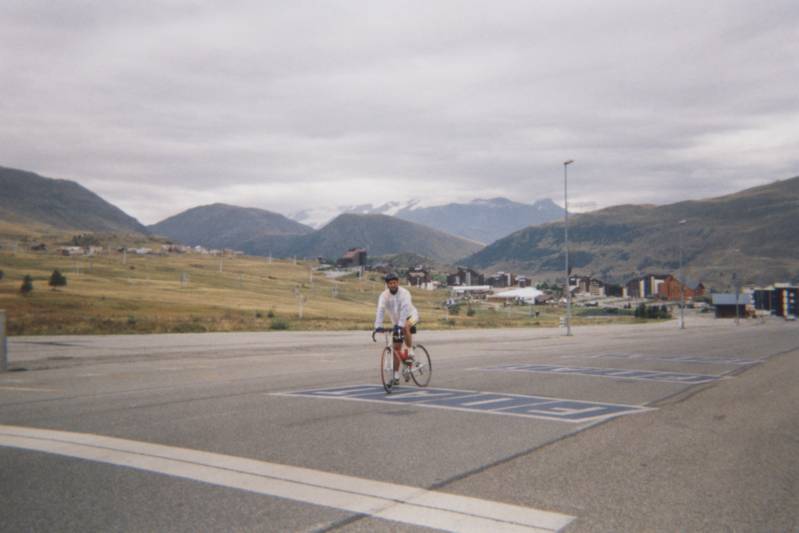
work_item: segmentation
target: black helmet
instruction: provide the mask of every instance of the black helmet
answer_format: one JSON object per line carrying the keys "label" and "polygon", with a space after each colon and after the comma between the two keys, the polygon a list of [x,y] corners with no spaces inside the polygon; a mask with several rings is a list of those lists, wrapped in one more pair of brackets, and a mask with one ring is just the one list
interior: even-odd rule
{"label": "black helmet", "polygon": [[388,282],[392,280],[397,280],[399,279],[398,275],[394,272],[390,272],[384,276],[384,282]]}

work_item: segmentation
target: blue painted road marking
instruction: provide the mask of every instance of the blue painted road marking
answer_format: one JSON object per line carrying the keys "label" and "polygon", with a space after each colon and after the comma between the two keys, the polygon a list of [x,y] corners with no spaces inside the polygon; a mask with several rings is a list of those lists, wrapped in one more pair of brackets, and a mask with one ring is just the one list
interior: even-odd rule
{"label": "blue painted road marking", "polygon": [[545,397],[450,389],[417,388],[399,389],[388,395],[381,385],[358,385],[356,386],[304,390],[282,393],[274,393],[274,395],[308,397],[376,402],[388,404],[409,404],[421,407],[428,407],[480,413],[486,413],[552,420],[574,423],[591,422],[622,415],[646,411],[651,409],[640,406],[591,402]]}
{"label": "blue painted road marking", "polygon": [[561,420],[565,420],[579,422],[587,418],[605,418],[627,413],[626,412],[629,406],[581,402],[577,401],[560,401],[516,407],[508,410],[507,413],[521,414],[533,416],[554,416]]}
{"label": "blue painted road marking", "polygon": [[708,356],[667,355],[631,353],[597,353],[599,354],[581,355],[568,355],[563,357],[586,359],[584,358],[597,358],[647,360],[676,362],[683,363],[712,364],[739,365],[739,366],[756,365],[763,361],[756,359],[749,359],[726,356],[713,357]]}
{"label": "blue painted road marking", "polygon": [[638,370],[630,369],[580,367],[568,367],[555,365],[535,364],[505,364],[492,367],[481,368],[480,370],[495,371],[526,372],[582,375],[643,380],[692,384],[698,384],[718,380],[721,376],[672,372]]}

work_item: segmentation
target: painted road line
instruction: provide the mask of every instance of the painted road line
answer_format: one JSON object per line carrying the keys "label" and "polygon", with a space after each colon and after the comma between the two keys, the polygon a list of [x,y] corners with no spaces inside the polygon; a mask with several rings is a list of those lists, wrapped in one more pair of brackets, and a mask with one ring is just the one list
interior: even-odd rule
{"label": "painted road line", "polygon": [[0,386],[0,391],[12,391],[35,392],[59,392],[55,389],[37,388],[28,387],[8,386]]}
{"label": "painted road line", "polygon": [[400,388],[388,395],[381,385],[354,385],[356,386],[301,390],[279,393],[272,393],[272,395],[363,401],[398,405],[402,404],[469,412],[528,417],[573,423],[594,422],[609,418],[651,410],[641,406],[582,401],[548,397],[449,389],[423,388]]}
{"label": "painted road line", "polygon": [[597,353],[599,354],[581,355],[567,355],[562,357],[586,359],[584,358],[588,358],[592,359],[597,358],[662,361],[685,363],[708,364],[715,364],[744,366],[760,364],[764,361],[758,359],[749,359],[736,357],[724,356],[717,357],[707,356],[674,355],[627,353]]}
{"label": "painted road line", "polygon": [[382,519],[424,527],[455,531],[474,532],[488,531],[529,533],[559,531],[575,518],[563,514],[401,485],[226,455],[89,434],[0,425],[0,446],[37,451],[132,468],[337,509]]}
{"label": "painted road line", "polygon": [[479,370],[490,371],[521,372],[579,375],[652,381],[691,384],[700,384],[718,380],[723,376],[674,372],[640,370],[632,369],[582,367],[569,367],[556,365],[534,364],[506,364],[497,366],[480,368]]}

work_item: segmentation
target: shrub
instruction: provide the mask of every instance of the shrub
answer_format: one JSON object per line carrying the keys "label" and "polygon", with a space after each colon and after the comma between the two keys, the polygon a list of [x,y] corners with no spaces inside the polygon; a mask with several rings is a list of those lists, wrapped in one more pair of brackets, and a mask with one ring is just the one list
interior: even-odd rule
{"label": "shrub", "polygon": [[194,322],[180,322],[167,329],[170,333],[201,333],[209,331],[203,324]]}
{"label": "shrub", "polygon": [[467,311],[467,316],[471,317],[472,315],[473,317],[476,313],[475,309],[474,309],[470,307]]}
{"label": "shrub", "polygon": [[22,295],[27,295],[33,291],[33,278],[29,275],[25,275],[22,283],[19,290]]}
{"label": "shrub", "polygon": [[90,233],[86,233],[82,234],[73,236],[71,242],[73,246],[81,246],[100,245],[101,243],[100,239],[94,235]]}
{"label": "shrub", "polygon": [[634,314],[635,318],[650,319],[667,319],[671,317],[671,313],[665,305],[657,306],[646,306],[643,302],[636,307]]}
{"label": "shrub", "polygon": [[60,271],[56,269],[52,273],[48,283],[54,290],[58,287],[62,287],[67,285],[67,279]]}
{"label": "shrub", "polygon": [[289,330],[289,323],[283,319],[275,318],[271,322],[270,329],[275,330]]}

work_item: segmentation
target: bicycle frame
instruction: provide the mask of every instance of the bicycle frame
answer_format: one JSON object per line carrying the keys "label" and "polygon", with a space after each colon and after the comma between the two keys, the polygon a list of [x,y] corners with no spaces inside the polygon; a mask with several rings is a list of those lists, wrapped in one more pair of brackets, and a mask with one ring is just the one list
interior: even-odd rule
{"label": "bicycle frame", "polygon": [[[411,378],[419,387],[424,387],[429,383],[432,370],[432,364],[429,354],[424,346],[420,344],[415,344],[416,356],[411,362],[403,358],[400,351],[404,345],[404,336],[401,331],[398,337],[399,342],[395,342],[393,330],[384,330],[385,340],[385,347],[381,353],[381,374],[390,370],[385,366],[384,355],[386,350],[390,350],[392,355],[392,367],[391,372],[398,371],[407,383]],[[392,382],[383,374],[382,379],[387,392],[390,392],[392,385],[385,382]],[[372,338],[376,343],[375,333],[373,333]]]}

